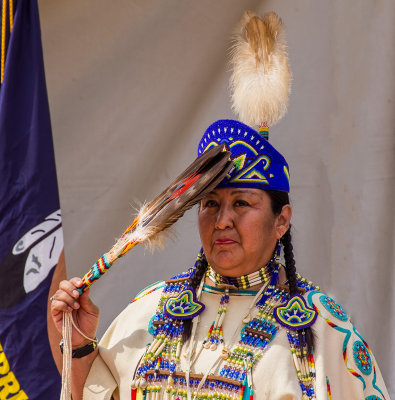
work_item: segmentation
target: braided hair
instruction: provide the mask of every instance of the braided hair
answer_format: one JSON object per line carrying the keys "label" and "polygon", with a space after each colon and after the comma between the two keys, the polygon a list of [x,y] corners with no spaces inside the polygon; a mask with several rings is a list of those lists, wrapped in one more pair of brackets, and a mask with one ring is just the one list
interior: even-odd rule
{"label": "braided hair", "polygon": [[[280,241],[283,246],[285,265],[286,276],[288,282],[290,295],[296,294],[298,290],[297,281],[298,281],[295,264],[292,241],[291,229],[291,225]],[[288,193],[280,191],[266,191],[270,198],[272,211],[275,215],[279,215],[284,205],[290,204]],[[314,338],[311,327],[304,330],[305,338],[309,352],[313,351]],[[303,333],[299,332],[300,337]]]}
{"label": "braided hair", "polygon": [[[193,273],[190,279],[189,286],[196,290],[204,276],[208,268],[208,263],[204,254],[202,251],[195,264],[195,268]],[[192,328],[192,319],[184,320],[183,340],[184,342],[188,340],[191,334]]]}

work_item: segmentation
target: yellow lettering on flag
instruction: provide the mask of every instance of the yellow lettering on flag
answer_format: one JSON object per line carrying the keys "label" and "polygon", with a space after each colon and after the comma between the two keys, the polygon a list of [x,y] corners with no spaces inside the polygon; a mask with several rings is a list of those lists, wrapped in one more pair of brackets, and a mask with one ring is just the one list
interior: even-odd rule
{"label": "yellow lettering on flag", "polygon": [[18,382],[15,377],[14,373],[10,371],[7,375],[0,377],[0,400],[6,400],[10,394],[15,394],[20,391],[20,386]]}
{"label": "yellow lettering on flag", "polygon": [[23,390],[17,393],[17,394],[13,396],[6,400],[28,400],[28,397]]}
{"label": "yellow lettering on flag", "polygon": [[[4,352],[1,352],[0,354],[0,376],[8,373],[10,368],[9,369],[9,364]],[[1,348],[0,350],[1,351]]]}
{"label": "yellow lettering on flag", "polygon": [[27,400],[28,398],[24,391],[20,389],[20,385],[12,371],[10,371],[10,366],[0,342],[0,400]]}

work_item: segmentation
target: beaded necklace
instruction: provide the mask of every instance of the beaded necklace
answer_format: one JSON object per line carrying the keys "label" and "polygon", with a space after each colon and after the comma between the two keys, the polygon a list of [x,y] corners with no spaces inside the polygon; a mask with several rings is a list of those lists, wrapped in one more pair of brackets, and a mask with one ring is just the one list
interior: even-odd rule
{"label": "beaded necklace", "polygon": [[247,289],[260,283],[265,285],[268,281],[270,275],[273,271],[274,260],[273,259],[268,262],[266,266],[251,274],[233,278],[223,276],[214,271],[210,265],[206,274],[209,279],[215,283],[218,288],[221,288],[225,291],[221,298],[219,307],[216,318],[213,322],[207,333],[202,345],[205,348],[209,348],[212,350],[216,350],[218,344],[224,345],[223,332],[222,326],[224,321],[229,301],[229,290],[232,288],[238,288]]}
{"label": "beaded necklace", "polygon": [[[204,305],[198,301],[204,282],[203,278],[197,294],[188,284],[195,271],[196,265],[184,274],[178,275],[167,281],[155,314],[151,320],[149,330],[153,337],[152,343],[147,345],[147,349],[141,360],[132,383],[132,400],[158,400],[162,397],[166,400],[204,400],[211,397],[217,400],[252,400],[253,390],[252,372],[280,328],[288,323],[288,337],[298,378],[303,394],[303,399],[314,399],[315,373],[313,354],[308,353],[303,329],[295,334],[293,322],[286,318],[290,311],[294,312],[294,296],[289,296],[288,287],[277,284],[280,265],[278,251],[275,259],[265,273],[268,278],[255,298],[250,310],[255,306],[258,312],[252,319],[250,311],[243,320],[241,332],[237,328],[227,348],[223,341],[222,325],[229,299],[229,287],[221,288],[223,292],[217,317],[205,338],[198,354],[192,359],[193,337],[196,331],[197,319],[194,320],[190,348],[188,370],[183,372],[180,367],[180,359],[183,343],[184,319],[195,317],[204,310]],[[211,347],[222,343],[222,355],[202,374],[191,373],[190,370],[203,348]],[[298,299],[301,303],[301,315],[312,312],[302,300]],[[315,288],[309,283],[299,280],[298,284],[308,290]],[[298,315],[299,321],[304,319]]]}
{"label": "beaded necklace", "polygon": [[226,284],[234,286],[240,289],[247,289],[251,287],[259,284],[264,283],[269,279],[271,267],[274,261],[272,258],[266,265],[258,270],[250,274],[244,275],[237,277],[226,277],[214,271],[210,265],[208,267],[207,276],[211,281],[217,285]]}

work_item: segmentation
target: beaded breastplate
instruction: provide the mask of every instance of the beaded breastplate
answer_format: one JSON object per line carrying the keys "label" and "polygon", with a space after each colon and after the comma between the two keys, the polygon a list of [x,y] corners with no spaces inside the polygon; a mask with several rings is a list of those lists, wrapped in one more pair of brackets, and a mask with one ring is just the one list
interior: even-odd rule
{"label": "beaded breastplate", "polygon": [[[175,276],[167,281],[155,313],[150,322],[149,332],[154,336],[141,360],[132,383],[132,400],[158,400],[162,398],[169,400],[201,400],[212,397],[216,400],[252,400],[253,395],[252,372],[275,336],[279,329],[286,329],[298,379],[301,387],[303,399],[315,399],[314,381],[315,375],[313,354],[307,350],[304,329],[314,323],[317,313],[308,306],[300,294],[290,296],[288,286],[278,284],[278,272],[281,265],[277,260],[271,263],[268,273],[269,278],[255,304],[257,311],[253,318],[249,315],[242,320],[243,325],[238,338],[229,348],[223,346],[221,355],[214,366],[203,375],[181,370],[180,364],[185,320],[193,318],[203,312],[204,304],[199,301],[195,292],[189,285],[190,280],[196,270],[196,264],[185,273]],[[206,348],[223,344],[221,321],[224,317],[229,291],[224,289],[217,317],[202,344]],[[298,287],[301,294],[317,288],[298,275]]]}

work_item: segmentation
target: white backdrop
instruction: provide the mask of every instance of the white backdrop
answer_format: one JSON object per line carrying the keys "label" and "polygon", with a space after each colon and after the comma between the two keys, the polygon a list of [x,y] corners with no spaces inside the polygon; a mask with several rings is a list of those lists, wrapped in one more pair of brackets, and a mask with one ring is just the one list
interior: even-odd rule
{"label": "white backdrop", "polygon": [[[395,200],[394,123],[395,61],[394,40],[395,2],[388,0],[313,1],[303,0],[251,1],[133,0],[39,0],[42,35],[65,237],[66,263],[69,277],[83,274],[102,253],[108,250],[129,222],[135,205],[154,196],[196,157],[195,148],[206,127],[216,119],[233,117],[229,104],[227,52],[230,34],[243,11],[248,9],[261,14],[273,10],[281,16],[286,26],[293,82],[288,115],[271,131],[271,142],[286,156],[291,168],[291,198],[294,209],[294,243],[298,270],[319,285],[342,304],[374,352],[391,393],[395,398],[395,316],[395,296],[392,290],[394,278],[394,204]],[[174,238],[165,249],[153,253],[138,247],[112,267],[112,271],[92,288],[92,296],[102,310],[101,333],[135,294],[148,283],[165,278],[192,265],[200,244],[196,224],[196,210],[192,210],[176,225]]]}

